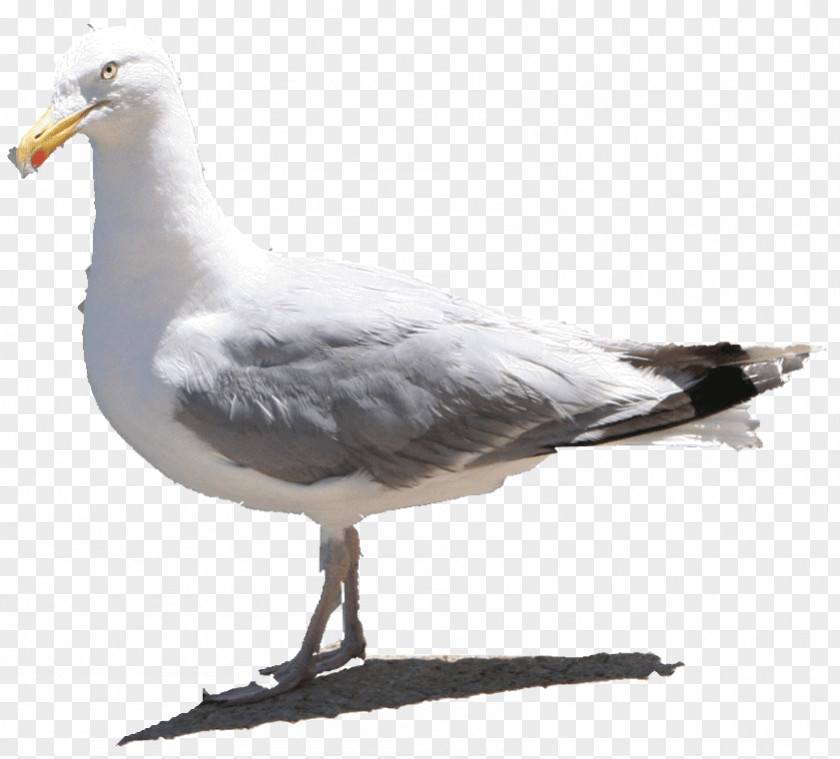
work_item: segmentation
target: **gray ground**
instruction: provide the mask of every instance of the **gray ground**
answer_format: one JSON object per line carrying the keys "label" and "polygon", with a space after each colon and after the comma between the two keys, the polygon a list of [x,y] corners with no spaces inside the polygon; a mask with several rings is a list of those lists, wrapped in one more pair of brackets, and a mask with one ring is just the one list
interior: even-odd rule
{"label": "gray ground", "polygon": [[247,728],[275,721],[295,722],[306,719],[333,717],[343,713],[398,707],[427,701],[543,686],[623,679],[645,679],[654,673],[668,677],[683,663],[665,664],[653,653],[602,653],[583,657],[532,656],[483,658],[450,656],[428,657],[379,657],[366,660],[363,665],[320,676],[306,685],[259,703],[225,707],[215,703],[202,703],[189,711],[125,737],[118,744],[123,745],[132,741],[171,738],[202,731]]}

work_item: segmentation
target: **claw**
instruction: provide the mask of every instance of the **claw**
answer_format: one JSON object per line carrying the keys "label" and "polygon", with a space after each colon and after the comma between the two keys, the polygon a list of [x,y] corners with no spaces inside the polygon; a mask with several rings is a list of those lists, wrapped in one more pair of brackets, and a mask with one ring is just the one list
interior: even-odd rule
{"label": "claw", "polygon": [[254,680],[249,685],[228,690],[218,694],[211,694],[204,690],[202,702],[215,702],[227,705],[231,705],[256,702],[264,699],[274,694],[275,691],[280,691],[277,687],[269,689],[259,685]]}
{"label": "claw", "polygon": [[[290,691],[314,678],[317,674],[339,668],[354,657],[365,658],[365,640],[361,624],[358,619],[358,535],[354,528],[348,528],[345,532],[344,542],[330,537],[324,584],[321,596],[306,633],[300,650],[296,656],[283,664],[260,669],[261,675],[273,675],[278,684],[268,689],[253,681],[247,686],[235,688],[216,694],[203,693],[203,701],[210,701],[225,705],[252,703]],[[341,589],[342,582],[346,590],[344,607],[344,638],[339,645],[319,652],[319,648],[326,624]]]}
{"label": "claw", "polygon": [[284,669],[289,669],[292,660],[291,660],[279,665],[275,665],[263,668],[259,670],[259,673],[264,676],[281,674]]}
{"label": "claw", "polygon": [[281,665],[260,670],[262,674],[273,674],[278,683],[275,687],[267,688],[259,685],[254,681],[243,687],[234,688],[218,694],[210,694],[204,691],[203,701],[211,701],[226,705],[232,705],[259,702],[263,700],[292,690],[311,679],[315,676],[314,661],[295,658]]}

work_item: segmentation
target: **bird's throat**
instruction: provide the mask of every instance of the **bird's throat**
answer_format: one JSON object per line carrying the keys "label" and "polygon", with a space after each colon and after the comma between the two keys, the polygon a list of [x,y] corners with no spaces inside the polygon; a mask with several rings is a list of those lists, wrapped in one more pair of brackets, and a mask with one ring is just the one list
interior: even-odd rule
{"label": "bird's throat", "polygon": [[96,218],[94,229],[93,267],[114,265],[119,267],[123,278],[157,272],[164,276],[193,276],[199,274],[190,270],[202,265],[196,254],[212,243],[228,224],[206,185],[194,140],[192,127],[182,103],[182,109],[157,117],[152,123],[138,124],[136,129],[125,128],[118,141],[92,137]]}

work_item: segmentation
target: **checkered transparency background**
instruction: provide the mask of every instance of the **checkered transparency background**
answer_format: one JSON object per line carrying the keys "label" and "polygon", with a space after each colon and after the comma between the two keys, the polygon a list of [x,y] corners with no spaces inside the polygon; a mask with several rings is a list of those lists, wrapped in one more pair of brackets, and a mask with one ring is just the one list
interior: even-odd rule
{"label": "checkered transparency background", "polygon": [[0,61],[0,134],[12,146],[49,102],[55,60],[87,27],[123,23],[161,40],[179,70],[209,183],[226,212],[261,245],[296,256],[322,256],[395,268],[469,298],[525,317],[571,321],[604,335],[656,341],[814,342],[827,347],[784,388],[754,403],[766,447],[755,452],[618,449],[567,451],[493,494],[372,517],[362,523],[362,608],[370,654],[586,654],[646,650],[688,665],[670,678],[536,689],[340,717],[114,748],[119,737],[193,707],[202,692],[240,685],[294,652],[320,589],[316,526],[298,517],[253,512],[197,495],[166,480],[126,447],[95,408],[86,382],[79,333],[93,210],[89,146],[78,137],[27,182],[0,168],[2,219],[2,463],[0,653],[0,755],[25,757],[134,755],[199,756],[840,756],[840,600],[831,579],[838,575],[840,275],[840,73],[838,8],[827,2],[369,3],[180,3],[146,2],[21,2],[3,4]]}

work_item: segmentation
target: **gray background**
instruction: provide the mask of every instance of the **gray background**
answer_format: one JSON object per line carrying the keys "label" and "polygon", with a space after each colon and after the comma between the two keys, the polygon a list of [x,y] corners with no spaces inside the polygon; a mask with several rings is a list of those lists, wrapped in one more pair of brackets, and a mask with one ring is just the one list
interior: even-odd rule
{"label": "gray background", "polygon": [[663,341],[815,342],[827,347],[788,386],[755,402],[765,448],[743,452],[622,449],[567,451],[491,495],[375,516],[362,523],[362,612],[371,653],[560,654],[648,650],[688,665],[671,678],[523,691],[253,730],[114,748],[119,737],[195,705],[201,691],[240,685],[294,653],[320,588],[316,527],[301,518],[253,512],[197,495],[161,478],[114,434],[91,400],[80,350],[81,314],[93,210],[89,146],[78,137],[26,182],[0,166],[1,459],[0,754],[19,757],[135,755],[156,756],[827,756],[840,754],[840,600],[828,583],[838,572],[840,286],[840,73],[838,9],[826,2],[554,3],[236,2],[198,2],[21,2],[3,3],[0,96],[2,144],[13,145],[49,103],[55,58],[92,24],[131,26],[161,40],[181,75],[208,182],[225,210],[262,245],[297,256],[322,255],[395,268],[467,297],[529,317],[570,321],[606,335]]}

